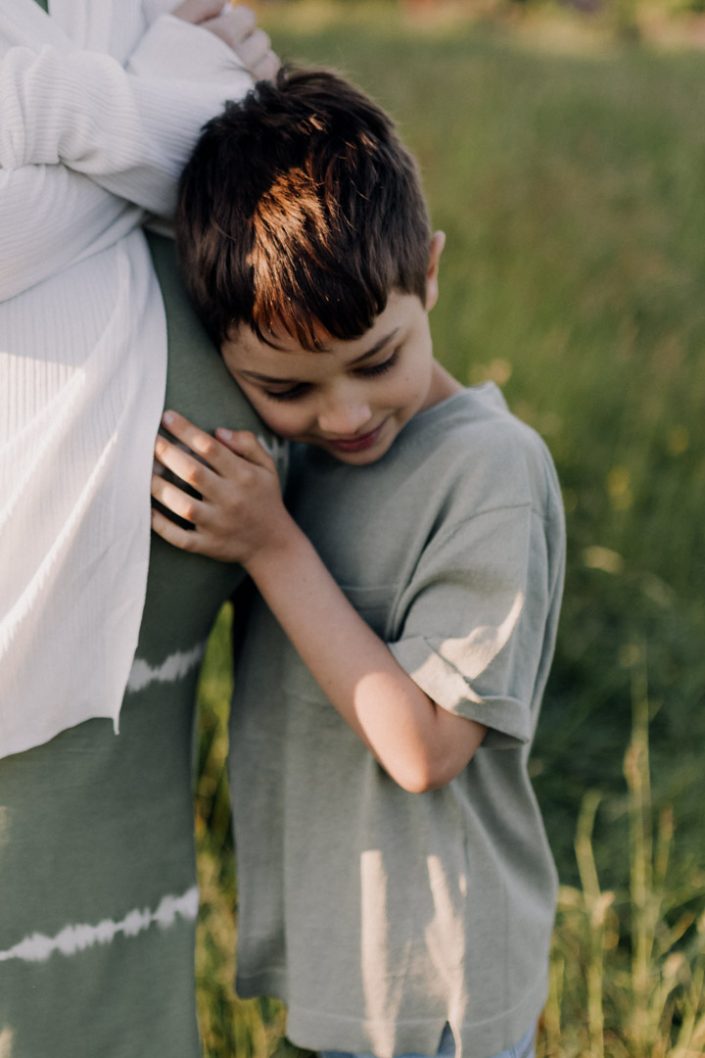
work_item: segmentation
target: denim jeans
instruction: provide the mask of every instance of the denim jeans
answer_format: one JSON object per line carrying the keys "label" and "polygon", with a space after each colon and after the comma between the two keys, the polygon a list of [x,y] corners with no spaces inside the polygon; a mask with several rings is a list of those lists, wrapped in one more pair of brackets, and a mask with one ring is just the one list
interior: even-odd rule
{"label": "denim jeans", "polygon": [[[536,1030],[533,1026],[517,1044],[497,1054],[493,1058],[534,1058],[535,1053],[534,1049]],[[424,1056],[416,1054],[408,1054],[401,1058],[455,1058],[455,1046],[451,1030],[447,1024],[443,1032],[438,1049],[435,1056]],[[370,1054],[351,1054],[347,1052],[331,1051],[320,1052],[320,1058],[375,1058]],[[464,1058],[474,1058],[474,1055],[468,1055]]]}

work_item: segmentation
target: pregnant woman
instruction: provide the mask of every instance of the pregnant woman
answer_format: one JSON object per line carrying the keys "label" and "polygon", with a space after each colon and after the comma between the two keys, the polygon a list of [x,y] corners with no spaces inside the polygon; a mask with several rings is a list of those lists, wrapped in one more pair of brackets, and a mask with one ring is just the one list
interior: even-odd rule
{"label": "pregnant woman", "polygon": [[264,33],[254,30],[249,12],[223,12],[213,0],[190,0],[172,13],[170,0],[48,0],[0,0],[0,759],[0,1058],[198,1058],[193,959],[197,896],[194,861],[192,789],[194,694],[203,645],[215,614],[239,580],[239,570],[175,551],[149,535],[149,487],[152,445],[162,407],[167,354],[166,400],[207,428],[223,421],[264,432],[225,374],[216,352],[190,310],[176,275],[171,240],[141,231],[146,213],[170,215],[178,173],[204,120],[277,66]]}

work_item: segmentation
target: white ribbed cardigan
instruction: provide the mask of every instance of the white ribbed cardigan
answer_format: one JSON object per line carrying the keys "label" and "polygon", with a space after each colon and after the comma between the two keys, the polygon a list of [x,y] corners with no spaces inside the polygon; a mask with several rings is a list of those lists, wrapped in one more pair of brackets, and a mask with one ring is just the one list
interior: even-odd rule
{"label": "white ribbed cardigan", "polygon": [[50,18],[31,0],[0,0],[0,757],[39,745],[63,730],[94,716],[117,719],[136,644],[145,591],[149,541],[149,488],[153,442],[163,401],[167,341],[163,305],[140,226],[147,211],[168,217],[174,202],[175,180],[203,122],[229,98],[239,98],[252,83],[229,48],[214,35],[168,15],[176,0],[50,0]]}

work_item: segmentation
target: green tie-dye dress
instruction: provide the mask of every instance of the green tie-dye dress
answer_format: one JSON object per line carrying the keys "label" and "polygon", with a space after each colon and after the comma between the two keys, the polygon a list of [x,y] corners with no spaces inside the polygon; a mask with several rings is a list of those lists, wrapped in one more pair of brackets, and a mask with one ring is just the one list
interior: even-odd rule
{"label": "green tie-dye dress", "polygon": [[[194,932],[197,907],[192,803],[194,699],[202,647],[217,611],[241,577],[238,568],[182,553],[153,537],[145,608],[138,649],[116,736],[109,720],[95,719],[64,732],[46,745],[0,761],[0,1058],[196,1058],[199,1054],[194,995]],[[259,428],[188,305],[176,279],[171,243],[153,236],[152,249],[166,303],[169,341],[167,401],[209,430],[219,423]]]}

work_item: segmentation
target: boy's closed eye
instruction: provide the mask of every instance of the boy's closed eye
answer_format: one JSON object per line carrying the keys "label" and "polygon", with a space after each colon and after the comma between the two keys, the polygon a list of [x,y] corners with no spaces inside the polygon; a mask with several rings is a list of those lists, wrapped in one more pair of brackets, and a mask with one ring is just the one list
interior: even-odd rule
{"label": "boy's closed eye", "polygon": [[[401,347],[397,347],[389,357],[379,363],[355,368],[351,373],[359,377],[370,378],[383,375],[397,364],[400,355]],[[302,397],[312,389],[312,383],[300,382],[282,389],[263,388],[264,394],[271,399],[284,401],[289,400],[295,400]]]}
{"label": "boy's closed eye", "polygon": [[269,398],[282,401],[295,400],[303,396],[310,391],[311,387],[310,383],[298,383],[286,389],[274,389],[263,388],[262,392]]}
{"label": "boy's closed eye", "polygon": [[397,347],[387,359],[379,363],[357,368],[355,373],[364,377],[373,377],[384,373],[394,367],[399,358],[401,347]]}

